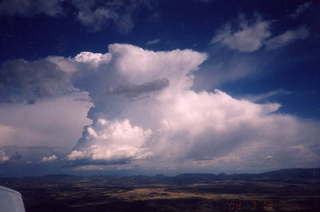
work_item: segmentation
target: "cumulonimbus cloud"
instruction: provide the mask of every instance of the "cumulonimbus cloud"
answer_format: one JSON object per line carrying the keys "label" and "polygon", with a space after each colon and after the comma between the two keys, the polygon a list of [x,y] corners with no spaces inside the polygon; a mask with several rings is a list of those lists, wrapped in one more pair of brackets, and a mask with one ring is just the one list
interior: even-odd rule
{"label": "cumulonimbus cloud", "polygon": [[88,117],[93,120],[93,124],[85,128],[82,136],[72,152],[68,155],[68,159],[74,162],[93,164],[98,163],[113,164],[127,163],[144,168],[175,168],[232,169],[246,169],[277,168],[303,166],[314,166],[319,160],[319,152],[313,151],[312,146],[316,145],[319,126],[317,123],[305,121],[290,115],[277,113],[280,105],[276,103],[258,104],[247,100],[234,98],[221,90],[196,92],[192,89],[194,73],[207,58],[206,54],[190,50],[180,50],[156,52],[125,44],[114,44],[109,46],[109,52],[104,54],[88,53],[81,53],[75,57],[79,71],[75,76],[74,81],[77,87],[82,90],[88,92],[94,106],[89,110]]}
{"label": "cumulonimbus cloud", "polygon": [[[202,71],[201,65],[208,58],[206,54],[191,50],[151,51],[127,44],[112,44],[107,53],[81,52],[73,58],[51,57],[32,62],[18,60],[5,63],[1,68],[9,74],[1,79],[1,86],[8,92],[3,96],[7,98],[1,106],[2,122],[0,128],[3,144],[8,145],[14,140],[16,145],[27,140],[36,145],[43,143],[62,146],[69,139],[77,136],[81,127],[85,125],[82,136],[72,150],[65,158],[73,165],[78,166],[86,165],[92,167],[98,164],[108,167],[152,169],[180,169],[251,170],[298,167],[310,167],[318,165],[320,152],[317,138],[319,137],[319,123],[300,119],[292,115],[279,113],[280,104],[275,103],[261,104],[245,99],[237,99],[220,90],[193,90],[195,72]],[[61,162],[64,160],[55,160],[55,151],[37,157],[40,161]],[[22,122],[19,114],[25,111],[33,117],[37,114],[43,119],[30,119],[26,122]],[[57,141],[52,138],[58,133],[71,130],[74,132]],[[8,161],[12,154],[6,150],[0,154],[3,161]],[[30,105],[18,104],[31,98],[39,100]],[[32,79],[34,83],[29,85],[29,73],[38,76]],[[23,90],[23,93],[11,93],[13,88]],[[75,139],[68,142],[68,149],[76,142]],[[54,107],[59,116],[47,109]],[[43,95],[38,96],[35,87],[40,89]],[[86,97],[85,102],[77,102],[76,99]],[[87,116],[91,123],[83,116],[90,106]],[[53,126],[45,129],[41,126],[48,126],[48,120]],[[12,75],[19,76],[9,83]],[[63,117],[68,117],[69,123],[64,122]],[[69,93],[74,91],[83,93],[74,94]],[[63,158],[59,152],[59,159]]]}

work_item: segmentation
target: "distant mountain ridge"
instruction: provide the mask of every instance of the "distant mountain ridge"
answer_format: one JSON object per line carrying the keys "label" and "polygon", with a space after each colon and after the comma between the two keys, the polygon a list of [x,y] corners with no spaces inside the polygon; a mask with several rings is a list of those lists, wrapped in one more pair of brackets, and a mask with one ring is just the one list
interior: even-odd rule
{"label": "distant mountain ridge", "polygon": [[152,176],[137,175],[131,176],[111,176],[107,175],[103,176],[92,176],[88,177],[69,175],[50,175],[35,177],[12,178],[4,177],[0,177],[0,185],[2,182],[17,181],[21,180],[24,181],[37,182],[41,183],[50,182],[60,182],[66,183],[78,181],[80,182],[91,181],[98,181],[106,183],[112,185],[118,185],[147,184],[187,184],[208,183],[212,183],[216,181],[223,180],[269,181],[282,181],[293,182],[320,181],[320,168],[310,168],[308,169],[300,168],[298,169],[284,169],[273,171],[256,174],[224,174],[196,173],[186,173],[173,176],[158,175]]}

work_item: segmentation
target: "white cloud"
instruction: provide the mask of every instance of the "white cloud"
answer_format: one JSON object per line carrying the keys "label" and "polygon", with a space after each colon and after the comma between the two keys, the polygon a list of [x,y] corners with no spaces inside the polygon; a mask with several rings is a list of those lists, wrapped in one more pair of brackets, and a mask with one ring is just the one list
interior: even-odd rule
{"label": "white cloud", "polygon": [[147,45],[153,45],[158,43],[162,40],[158,39],[154,39],[154,40],[147,41],[146,44]]}
{"label": "white cloud", "polygon": [[43,159],[45,158],[50,159],[56,163],[62,161],[54,160],[53,154],[57,159],[63,157],[64,154],[66,154],[66,151],[70,151],[70,149],[66,149],[63,147],[50,146],[42,145],[33,145],[27,146],[22,144],[18,145],[12,144],[11,145],[1,146],[0,149],[1,150],[6,153],[7,157],[11,158],[10,159],[9,163],[14,163],[11,165],[18,165],[18,164],[22,165],[28,163],[36,163],[40,165],[42,165],[38,162],[44,162]]}
{"label": "white cloud", "polygon": [[268,21],[258,18],[253,22],[249,23],[248,21],[243,18],[239,18],[236,28],[230,24],[226,24],[222,29],[218,30],[215,36],[211,40],[210,44],[219,44],[234,50],[242,52],[253,52],[258,50],[264,47],[268,49],[273,49],[283,47],[295,41],[300,40],[306,39],[309,35],[309,31],[306,27],[302,26],[294,30],[288,30],[284,32],[279,35],[275,36],[271,32],[272,21]]}
{"label": "white cloud", "polygon": [[[80,53],[82,59],[79,61],[79,55],[75,57],[83,66],[89,65],[88,67],[96,67],[97,78],[95,77],[95,83],[88,88],[79,87],[88,91],[93,100],[95,107],[90,111],[89,115],[94,121],[106,119],[109,114],[116,114],[118,110],[125,110],[125,101],[129,104],[133,101],[132,97],[140,98],[145,95],[154,95],[158,92],[165,90],[169,87],[173,90],[179,91],[190,86],[191,79],[187,76],[188,73],[196,70],[198,65],[206,58],[206,54],[202,54],[189,50],[177,50],[169,52],[158,52],[146,51],[136,46],[115,44],[109,46],[109,53],[104,54],[111,58],[110,64],[102,63],[96,60],[86,59],[86,55],[91,59],[92,54],[87,54]],[[90,132],[95,132],[95,127],[88,129],[78,145],[80,149],[76,149],[68,158],[80,158],[97,151],[97,149],[105,152],[109,155],[113,155],[112,150],[117,148],[108,148],[107,144],[101,146],[96,144],[97,143]],[[133,125],[127,121],[123,122],[126,118],[114,117],[107,122],[110,123],[121,123],[128,128],[132,125],[134,129],[143,128],[144,134],[148,134],[148,126],[142,127]],[[140,152],[136,157],[137,152],[136,147],[128,148],[130,158],[141,158]],[[102,135],[111,134],[110,125],[102,126],[98,124],[100,128],[105,127],[107,131],[102,130],[98,130]],[[88,147],[91,151],[83,150],[82,142],[92,144],[92,147]],[[138,142],[140,148],[141,140],[144,142],[148,139],[133,139],[132,143]],[[116,152],[115,155],[109,158],[121,159]],[[111,139],[110,144],[117,143],[117,139]],[[124,154],[122,159],[126,159],[128,155]],[[109,110],[106,108],[114,108],[114,110]],[[108,143],[108,138],[106,141],[102,143]],[[98,59],[104,57],[94,57]],[[93,70],[87,72],[91,74]],[[87,78],[85,73],[83,77]],[[110,124],[113,130],[113,124]],[[86,138],[90,138],[88,142]],[[99,89],[95,88],[97,85]],[[102,160],[104,158],[98,157]],[[85,154],[81,153],[88,152]]]}
{"label": "white cloud", "polygon": [[259,49],[263,46],[264,41],[271,36],[270,27],[270,22],[261,20],[259,18],[254,22],[250,24],[247,20],[241,19],[237,26],[235,30],[233,30],[230,24],[225,25],[223,29],[218,31],[216,35],[211,39],[211,44],[219,43],[232,49],[237,50],[241,52],[251,52],[255,51]]}
{"label": "white cloud", "polygon": [[282,47],[287,45],[297,40],[301,40],[305,39],[309,36],[309,32],[307,28],[302,26],[295,30],[289,30],[285,32],[266,41],[265,44],[267,49],[274,49]]}
{"label": "white cloud", "polygon": [[111,59],[111,55],[109,54],[92,53],[90,52],[82,52],[78,54],[77,54],[74,60],[81,63],[86,63],[95,67],[99,66],[101,64],[105,63],[109,63]]}
{"label": "white cloud", "polygon": [[9,158],[4,151],[0,150],[0,164],[9,160]]}
{"label": "white cloud", "polygon": [[112,161],[131,159],[141,159],[146,158],[149,154],[143,146],[152,134],[152,130],[145,130],[141,128],[136,126],[132,126],[129,120],[118,121],[110,122],[103,119],[99,119],[94,127],[87,127],[86,137],[81,141],[86,144],[90,144],[85,148],[80,149],[82,150],[74,150],[69,154],[68,158],[71,160],[77,160],[82,159]]}
{"label": "white cloud", "polygon": [[[193,50],[151,51],[127,44],[111,44],[107,53],[81,52],[75,58],[49,57],[34,63],[24,62],[26,71],[33,68],[40,70],[47,66],[46,73],[53,68],[63,74],[69,81],[68,86],[88,93],[77,93],[40,99],[33,104],[5,103],[0,104],[0,132],[1,146],[7,146],[2,158],[19,157],[14,155],[18,147],[33,146],[63,147],[65,152],[69,152],[67,158],[73,165],[84,165],[91,168],[106,165],[113,168],[162,169],[193,170],[197,169],[216,170],[259,170],[262,166],[266,169],[315,166],[320,160],[319,152],[313,149],[319,136],[319,123],[302,120],[293,116],[277,113],[280,105],[276,103],[258,104],[248,100],[235,98],[220,90],[212,92],[193,90],[195,73],[200,70],[199,66],[206,60],[207,55]],[[54,156],[61,158],[61,154],[50,150],[44,154],[37,150],[38,156],[31,161],[57,161]],[[267,98],[271,96],[286,93],[282,90],[276,90],[255,98]],[[26,152],[22,157],[29,157]],[[82,137],[80,131],[84,127]],[[41,76],[39,81],[47,75]],[[20,67],[14,64],[13,68]]]}
{"label": "white cloud", "polygon": [[[85,129],[83,136],[68,157],[76,163],[86,159],[86,164],[104,163],[109,164],[122,163],[131,163],[132,167],[144,169],[181,169],[250,170],[255,170],[290,167],[301,166],[311,166],[320,162],[319,153],[312,151],[312,145],[316,144],[319,130],[319,124],[301,120],[293,116],[277,113],[280,105],[275,103],[265,104],[259,104],[246,100],[234,98],[224,92],[217,90],[213,92],[197,92],[192,89],[194,74],[206,58],[205,54],[189,50],[177,50],[165,52],[148,51],[131,45],[121,44],[114,44],[109,46],[109,52],[105,54],[111,60],[107,63],[83,58],[78,64],[83,68],[83,72],[79,79],[84,78],[95,83],[78,86],[88,92],[94,104],[87,116],[93,120],[93,125]],[[311,158],[302,153],[297,156],[295,147],[303,143],[306,152],[313,153]],[[272,155],[272,160],[266,160],[267,155]],[[118,132],[125,137],[120,137],[114,132]],[[159,82],[166,82],[165,84],[158,86]],[[309,160],[301,160],[306,156]],[[134,95],[123,94],[133,93]]]}
{"label": "white cloud", "polygon": [[44,162],[51,162],[56,160],[59,158],[55,155],[50,155],[52,156],[47,156],[43,157],[41,161]]}

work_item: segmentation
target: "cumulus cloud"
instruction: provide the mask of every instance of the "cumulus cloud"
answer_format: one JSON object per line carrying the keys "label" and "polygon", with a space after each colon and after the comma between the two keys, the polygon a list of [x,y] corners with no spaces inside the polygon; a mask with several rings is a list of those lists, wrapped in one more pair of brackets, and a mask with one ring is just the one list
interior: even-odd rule
{"label": "cumulus cloud", "polygon": [[[262,165],[267,168],[277,168],[303,166],[313,166],[319,162],[319,153],[312,150],[312,146],[317,143],[319,124],[298,119],[294,116],[276,113],[280,107],[278,103],[259,104],[243,99],[234,98],[219,89],[212,92],[205,91],[197,92],[192,89],[195,73],[207,58],[206,54],[190,50],[180,50],[156,52],[125,44],[114,44],[109,46],[109,53],[99,54],[80,53],[82,59],[78,61],[78,66],[82,68],[82,72],[75,79],[78,88],[89,93],[94,106],[89,110],[88,117],[94,121],[92,125],[84,128],[83,135],[67,158],[75,164],[116,164],[128,168],[130,163],[135,168],[155,169],[154,167],[161,169],[177,169],[256,170],[261,169]],[[95,83],[82,83],[83,78]],[[303,144],[303,148],[295,147]],[[309,160],[300,160],[305,157]],[[134,93],[134,98],[129,94]],[[97,56],[92,59],[93,54]]]}
{"label": "cumulus cloud", "polygon": [[235,28],[232,28],[231,24],[226,24],[223,29],[219,30],[216,34],[211,40],[211,44],[220,43],[221,45],[229,47],[231,49],[237,50],[241,52],[251,52],[255,51],[259,49],[263,46],[264,41],[271,36],[270,27],[270,21],[264,21],[259,18],[252,23],[249,22],[243,18],[241,18],[240,21]]}
{"label": "cumulus cloud", "polygon": [[57,163],[58,162],[58,158],[60,158],[64,155],[66,150],[62,147],[52,147],[43,145],[41,146],[39,145],[23,146],[16,145],[12,144],[14,145],[4,146],[0,147],[0,151],[4,151],[9,159],[8,164],[16,165],[20,164],[22,164],[20,165],[33,163],[34,164],[40,164],[40,166],[42,162],[49,162],[48,159],[52,162]]}
{"label": "cumulus cloud", "polygon": [[50,57],[31,62],[21,59],[7,61],[0,66],[0,97],[1,95],[0,103],[9,102],[24,102],[33,103],[38,100],[50,97],[56,97],[64,95],[75,90],[70,82],[70,73],[74,71],[74,68],[70,60],[59,57]]}
{"label": "cumulus cloud", "polygon": [[84,141],[82,141],[87,147],[82,150],[75,150],[70,153],[68,157],[71,161],[72,160],[86,159],[100,161],[98,160],[107,161],[116,161],[120,160],[123,161],[127,159],[139,159],[146,158],[149,154],[143,146],[152,134],[152,130],[145,130],[141,128],[136,126],[132,126],[129,120],[115,121],[110,123],[106,120],[100,118],[95,125],[96,126],[86,128],[87,133]]}
{"label": "cumulus cloud", "polygon": [[291,30],[285,31],[285,32],[266,41],[265,44],[267,49],[274,49],[282,47],[287,45],[297,40],[302,40],[307,38],[309,34],[309,30],[305,27],[302,26],[295,30]]}
{"label": "cumulus cloud", "polygon": [[90,52],[82,52],[77,55],[76,56],[74,59],[76,62],[87,64],[92,66],[95,67],[103,63],[109,63],[111,59],[111,55],[109,54],[92,53]]}
{"label": "cumulus cloud", "polygon": [[42,162],[49,162],[57,160],[59,158],[55,155],[50,155],[52,156],[46,156],[41,159]]}

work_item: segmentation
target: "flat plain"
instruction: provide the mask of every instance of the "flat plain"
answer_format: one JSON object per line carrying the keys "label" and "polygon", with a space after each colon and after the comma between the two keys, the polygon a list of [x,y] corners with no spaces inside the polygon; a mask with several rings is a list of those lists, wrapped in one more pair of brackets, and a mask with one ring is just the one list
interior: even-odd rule
{"label": "flat plain", "polygon": [[106,176],[84,177],[61,175],[57,175],[38,177],[10,178],[0,178],[0,184],[17,190],[22,193],[27,212],[105,212],[141,211],[170,212],[205,212],[209,211],[216,212],[229,212],[234,211],[243,212],[247,211],[304,212],[320,212],[320,180],[316,174],[320,169],[314,170],[288,170],[256,175],[224,175],[202,174],[186,174],[170,177],[160,175],[154,176]]}

